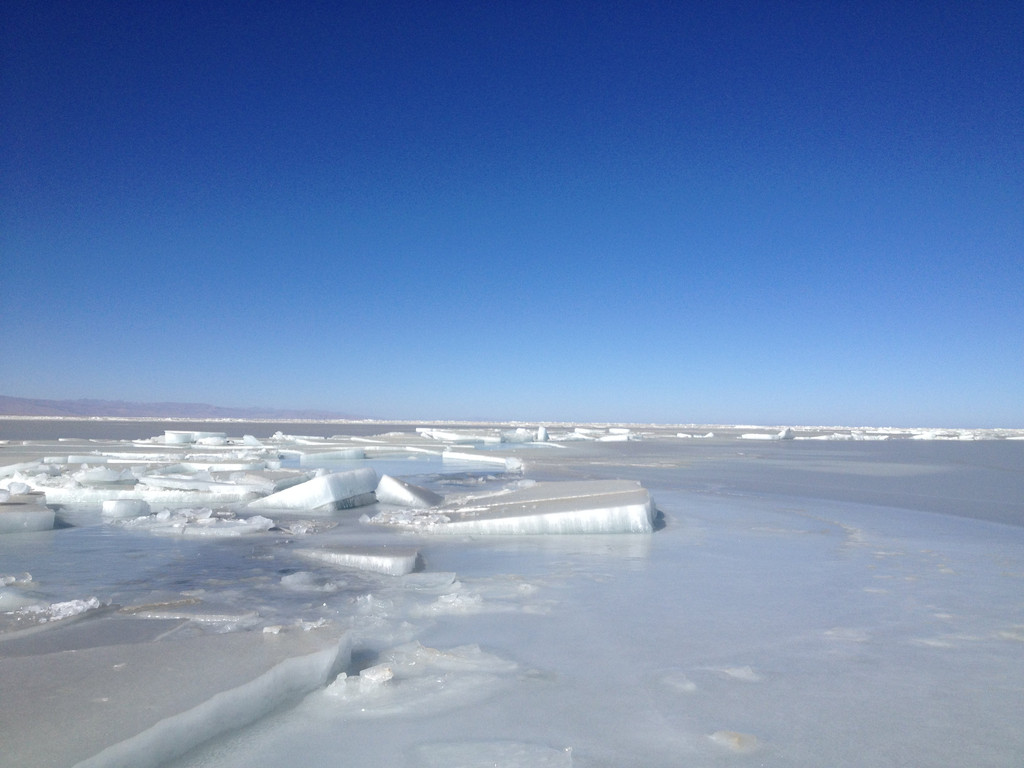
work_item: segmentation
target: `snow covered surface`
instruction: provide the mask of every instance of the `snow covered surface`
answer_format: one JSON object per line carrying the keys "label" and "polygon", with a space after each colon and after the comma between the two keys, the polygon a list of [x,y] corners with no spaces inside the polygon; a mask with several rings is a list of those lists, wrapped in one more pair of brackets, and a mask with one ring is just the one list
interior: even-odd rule
{"label": "snow covered surface", "polygon": [[[1024,445],[1019,432],[684,425],[413,425],[296,425],[291,435],[255,423],[191,425],[106,439],[105,423],[40,422],[36,439],[12,438],[0,419],[0,503],[41,492],[51,526],[0,537],[0,740],[4,765],[221,767],[335,764],[410,766],[816,766],[824,765],[1019,766],[1024,743]],[[290,489],[304,500],[290,507],[254,504]],[[603,533],[622,508],[645,525]],[[350,473],[342,493],[325,479]],[[369,503],[346,509],[352,488]],[[62,426],[85,436],[60,439]]]}

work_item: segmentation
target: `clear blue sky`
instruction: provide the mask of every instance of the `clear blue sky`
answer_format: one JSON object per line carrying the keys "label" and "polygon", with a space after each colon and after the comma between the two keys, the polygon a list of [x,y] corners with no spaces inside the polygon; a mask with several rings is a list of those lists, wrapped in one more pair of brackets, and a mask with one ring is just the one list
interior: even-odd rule
{"label": "clear blue sky", "polygon": [[1024,427],[1024,3],[574,2],[11,2],[4,3],[0,108],[0,393],[26,397],[197,401],[221,405],[329,409],[373,417]]}

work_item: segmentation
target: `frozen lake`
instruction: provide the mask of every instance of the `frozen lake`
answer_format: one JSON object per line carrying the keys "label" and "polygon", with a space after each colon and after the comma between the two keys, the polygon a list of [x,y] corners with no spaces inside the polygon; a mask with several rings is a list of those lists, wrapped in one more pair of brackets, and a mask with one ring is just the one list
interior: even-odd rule
{"label": "frozen lake", "polygon": [[[0,766],[114,765],[231,768],[286,765],[485,766],[1019,766],[1024,758],[1024,447],[1018,433],[937,434],[846,430],[842,440],[810,440],[832,430],[796,430],[789,440],[756,428],[549,426],[546,442],[511,426],[324,424],[0,422],[0,488],[45,494],[54,528],[0,534]],[[599,526],[614,518],[602,493],[643,494],[654,500],[653,530],[637,533],[461,534],[429,517],[554,515],[573,502]],[[278,486],[362,469],[395,477],[448,506],[373,502],[355,487],[352,508],[290,510],[247,506]],[[112,516],[106,501],[146,504]]]}

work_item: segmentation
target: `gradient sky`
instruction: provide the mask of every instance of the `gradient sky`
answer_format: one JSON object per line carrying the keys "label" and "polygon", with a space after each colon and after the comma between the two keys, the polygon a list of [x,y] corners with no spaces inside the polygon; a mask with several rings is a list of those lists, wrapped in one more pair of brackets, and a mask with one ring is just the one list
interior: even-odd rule
{"label": "gradient sky", "polygon": [[0,393],[25,397],[207,402],[220,405],[327,409],[376,418],[565,420],[1024,427],[1024,3],[369,2],[11,2],[4,3],[0,105]]}

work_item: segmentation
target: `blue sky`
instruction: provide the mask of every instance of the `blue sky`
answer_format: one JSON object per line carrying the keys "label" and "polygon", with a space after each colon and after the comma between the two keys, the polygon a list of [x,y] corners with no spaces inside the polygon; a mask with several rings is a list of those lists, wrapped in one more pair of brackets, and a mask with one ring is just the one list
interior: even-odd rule
{"label": "blue sky", "polygon": [[1,393],[27,397],[209,402],[220,405],[326,409],[379,418],[843,424],[1024,427],[1024,6],[1018,3],[716,3],[134,3],[14,2],[4,5],[0,106]]}

